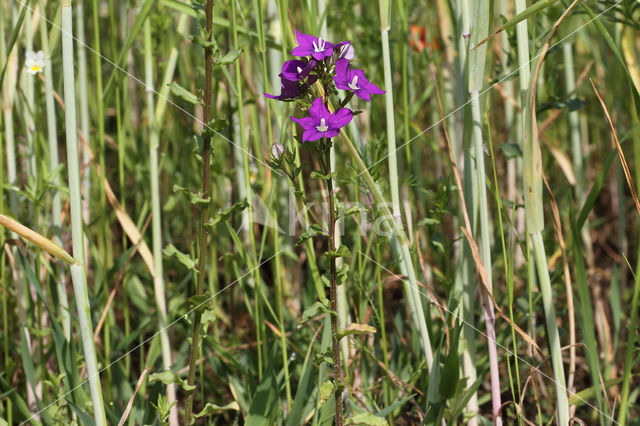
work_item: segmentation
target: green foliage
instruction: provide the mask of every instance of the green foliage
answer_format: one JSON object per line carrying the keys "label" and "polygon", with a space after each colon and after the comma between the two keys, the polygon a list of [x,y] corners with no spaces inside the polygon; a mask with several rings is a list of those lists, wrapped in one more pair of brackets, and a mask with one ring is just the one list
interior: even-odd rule
{"label": "green foliage", "polygon": [[[497,315],[495,325],[503,424],[547,424],[556,421],[556,403],[542,299],[524,221],[523,196],[529,183],[523,174],[522,112],[528,108],[520,93],[516,26],[524,23],[533,60],[568,3],[551,0],[532,2],[516,17],[507,2],[491,2],[489,33],[484,56],[474,42],[480,17],[473,13],[464,18],[456,1],[430,7],[416,0],[383,1],[383,21],[389,25],[390,69],[385,69],[381,49],[381,11],[377,2],[344,1],[216,0],[211,33],[205,30],[206,0],[85,1],[73,29],[76,48],[83,43],[90,64],[100,46],[101,60],[88,70],[80,66],[80,52],[74,52],[74,71],[87,79],[87,97],[89,132],[79,139],[80,173],[90,177],[82,191],[88,213],[84,225],[89,310],[107,418],[116,425],[131,400],[127,424],[171,425],[174,409],[183,424],[186,397],[193,394],[193,424],[322,425],[334,422],[336,386],[343,386],[344,424],[463,424],[476,414],[482,425],[493,415],[484,301],[475,255],[485,260],[479,222],[488,216],[488,256]],[[541,153],[537,171],[549,182],[541,196],[545,227],[539,233],[545,248],[565,374],[575,365],[569,403],[584,424],[632,424],[640,416],[637,308],[640,292],[634,276],[638,257],[638,212],[603,115],[588,81],[592,78],[608,108],[633,179],[640,178],[639,49],[640,8],[635,0],[580,2],[558,27],[538,80],[536,114]],[[95,424],[78,316],[67,267],[10,232],[0,234],[0,424]],[[52,117],[47,117],[45,83],[25,71],[25,51],[43,49],[34,1],[0,2],[0,61],[3,111],[0,124],[0,212],[48,238],[60,237],[60,245],[70,252],[68,160],[50,167],[47,118],[55,119],[57,141],[76,130],[65,128],[65,106],[57,102]],[[384,97],[350,98],[355,118],[333,143],[335,170],[327,167],[328,142],[301,142],[301,128],[289,118],[305,114],[293,103],[276,103],[262,94],[280,94],[282,60],[295,46],[295,29],[335,42],[350,40],[357,54],[352,66],[384,90],[393,90],[390,114],[398,122],[388,131]],[[50,56],[54,95],[64,96],[59,2],[43,2]],[[470,132],[478,126],[467,103],[469,78],[479,85],[481,153],[477,159]],[[211,115],[204,117],[205,50],[213,53]],[[335,251],[329,248],[328,182],[332,183],[338,234]],[[194,385],[188,380],[195,312],[200,318]],[[149,139],[156,141],[158,198],[152,204]],[[565,54],[559,43],[570,43],[576,79],[575,90],[567,88]],[[429,368],[416,313],[422,308],[434,358]],[[345,383],[334,380],[333,336],[338,339]],[[397,177],[392,178],[389,157],[390,136],[396,136]],[[351,95],[333,88],[326,98],[333,109]],[[331,262],[336,261],[337,308],[331,309]],[[470,250],[460,196],[466,202],[471,237],[480,252]],[[61,196],[60,227],[53,225],[53,194]],[[578,117],[579,146],[573,146],[569,114]],[[166,111],[147,111],[147,95],[157,104],[166,101]],[[204,166],[210,174],[211,191],[201,191]],[[319,93],[319,82],[300,104],[308,106]],[[211,157],[204,165],[202,149],[211,140]],[[401,201],[397,210],[390,202],[395,185]],[[481,163],[490,167],[484,180],[475,172]],[[490,195],[485,209],[478,201],[482,189]],[[71,332],[67,339],[63,312],[70,316]],[[137,387],[142,369],[154,372]],[[468,16],[471,38],[461,37]],[[530,336],[541,348],[535,351],[522,334]],[[154,251],[152,242],[158,234],[162,250]],[[184,32],[176,31],[179,18],[185,18]],[[147,94],[146,73],[155,91]],[[461,178],[459,189],[451,157]],[[209,209],[201,224],[200,208]],[[195,294],[199,278],[204,291]]]}

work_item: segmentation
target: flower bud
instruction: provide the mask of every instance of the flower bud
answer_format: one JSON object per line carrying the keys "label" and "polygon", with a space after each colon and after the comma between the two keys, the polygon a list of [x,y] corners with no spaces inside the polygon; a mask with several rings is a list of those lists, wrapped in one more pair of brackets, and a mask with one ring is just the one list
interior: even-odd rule
{"label": "flower bud", "polygon": [[275,160],[279,160],[286,150],[285,146],[281,144],[276,142],[271,145],[271,153]]}

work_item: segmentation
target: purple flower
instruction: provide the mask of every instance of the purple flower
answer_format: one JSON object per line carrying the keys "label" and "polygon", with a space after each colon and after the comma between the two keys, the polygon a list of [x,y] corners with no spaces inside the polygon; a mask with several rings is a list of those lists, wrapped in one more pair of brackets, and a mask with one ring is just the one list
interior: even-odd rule
{"label": "purple flower", "polygon": [[278,96],[265,93],[264,92],[264,96],[272,99],[276,99],[282,101],[294,99],[300,96],[301,92],[299,83],[296,81],[291,81],[285,78],[281,75],[281,94]]}
{"label": "purple flower", "polygon": [[334,51],[337,55],[337,59],[341,59],[343,58],[349,60],[353,59],[355,55],[354,52],[354,48],[350,41],[342,41],[344,42],[337,43],[334,47]]}
{"label": "purple flower", "polygon": [[302,142],[319,140],[321,138],[331,138],[339,135],[339,129],[345,126],[353,119],[353,112],[347,108],[342,108],[331,114],[322,101],[322,98],[318,97],[313,102],[309,110],[309,117],[299,118],[291,117],[292,120],[298,123],[303,127],[304,131],[302,138]]}
{"label": "purple flower", "polygon": [[382,94],[386,93],[377,86],[366,79],[362,70],[351,69],[348,59],[339,59],[336,63],[335,69],[336,73],[334,80],[337,88],[344,90],[352,91],[359,97],[367,101],[370,101],[370,94]]}
{"label": "purple flower", "polygon": [[300,60],[294,60],[286,61],[283,66],[281,76],[286,79],[290,81],[298,81],[306,78],[313,69],[317,65],[317,61],[313,60],[307,62]]}
{"label": "purple flower", "polygon": [[304,34],[296,30],[296,37],[298,45],[291,53],[292,55],[302,57],[311,55],[315,59],[319,61],[331,56],[333,53],[334,44],[326,41],[319,37]]}

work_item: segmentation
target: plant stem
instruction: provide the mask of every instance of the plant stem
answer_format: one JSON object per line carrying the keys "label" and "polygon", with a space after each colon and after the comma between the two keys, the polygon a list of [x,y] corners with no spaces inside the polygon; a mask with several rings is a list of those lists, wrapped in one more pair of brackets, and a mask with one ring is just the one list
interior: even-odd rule
{"label": "plant stem", "polygon": [[[482,130],[482,116],[480,108],[479,93],[483,86],[487,47],[487,43],[474,47],[488,34],[489,16],[492,10],[492,6],[488,0],[476,2],[476,8],[467,12],[474,12],[475,19],[470,41],[474,48],[469,54],[468,83],[472,117],[472,130],[473,150],[467,154],[474,160],[474,168],[475,173],[470,182],[478,198],[477,207],[480,229],[480,254],[486,269],[488,284],[488,291],[492,291],[493,282],[492,277],[491,242],[488,205],[485,181],[486,177],[484,159],[484,144]],[[501,404],[499,366],[496,343],[495,316],[490,294],[482,293],[486,328],[491,382],[492,402],[492,416],[494,424],[498,426],[502,425],[502,419],[499,415]],[[470,6],[467,1],[464,6]]]}
{"label": "plant stem", "polygon": [[[556,394],[557,423],[561,426],[569,425],[569,408],[559,335],[553,300],[553,295],[542,234],[544,227],[544,220],[542,190],[542,162],[537,125],[535,118],[535,81],[531,81],[530,72],[529,44],[526,20],[517,24],[518,59],[519,63],[522,114],[524,123],[521,138],[523,146],[523,189],[525,201],[525,226],[531,246],[537,272],[540,289],[542,296],[553,369]],[[525,0],[516,0],[516,15],[525,9]],[[543,52],[535,65],[539,65],[544,56]],[[531,256],[528,261],[531,267]]]}
{"label": "plant stem", "polygon": [[[196,296],[202,295],[204,282],[207,248],[207,231],[205,224],[209,218],[209,203],[202,203],[200,211],[200,221],[198,231],[198,243],[199,255]],[[205,128],[211,119],[212,99],[213,50],[210,43],[204,48],[205,53],[204,111],[203,113]],[[192,339],[191,343],[189,363],[188,384],[193,386],[195,379],[195,370],[200,340],[200,330],[202,311],[197,309],[194,316]],[[202,198],[210,197],[210,166],[211,144],[211,132],[206,128],[203,137],[202,160]],[[213,8],[214,0],[207,0],[205,8],[205,28],[207,41],[211,42],[212,38]],[[188,425],[191,421],[194,391],[190,391],[187,396],[184,423]]]}
{"label": "plant stem", "polygon": [[[336,259],[335,255],[330,255],[330,296],[331,310],[336,313],[331,313],[332,344],[333,358],[334,391],[335,405],[335,422],[336,426],[343,426],[343,420],[342,392],[344,388],[340,354],[340,347],[337,335],[338,328],[337,307]],[[327,186],[329,206],[329,235],[328,239],[329,251],[332,252],[338,251],[335,245],[335,213],[333,185],[333,178],[327,178]],[[330,147],[332,143],[330,139],[325,146],[324,174],[330,174]]]}
{"label": "plant stem", "polygon": [[[150,136],[149,149],[150,179],[151,183],[152,237],[154,268],[154,291],[156,304],[159,314],[158,326],[160,335],[163,366],[164,370],[171,370],[172,365],[170,341],[167,329],[167,314],[162,252],[162,224],[160,198],[158,160],[159,130],[156,122],[163,117],[155,117],[154,113],[165,111],[154,111],[153,88],[153,71],[151,33],[151,24],[148,18],[144,25],[145,78],[147,101],[147,111]],[[170,412],[169,421],[170,425],[175,426],[179,423],[175,384],[171,383],[167,387],[168,404],[174,404]],[[165,76],[172,76],[174,71],[177,57],[177,49],[173,48],[170,55],[169,63],[166,70]],[[181,29],[186,21],[184,14],[178,26],[178,34],[182,33]],[[165,78],[163,88],[168,86],[167,78]],[[166,103],[165,96],[161,99]]]}
{"label": "plant stem", "polygon": [[[84,259],[83,234],[83,225],[81,213],[81,201],[77,134],[76,129],[75,83],[73,51],[72,18],[71,4],[69,0],[63,0],[62,7],[62,44],[64,87],[67,157],[69,180],[70,213],[71,217],[73,255],[76,260],[80,262]],[[85,268],[83,262],[70,267],[76,302],[87,371],[92,400],[95,421],[97,426],[107,425],[94,343]]]}
{"label": "plant stem", "polygon": [[[39,0],[40,18],[40,30],[42,49],[44,51],[47,63],[44,68],[45,82],[45,89],[47,124],[47,133],[49,149],[49,163],[50,173],[58,168],[59,162],[57,138],[57,131],[53,90],[51,63],[48,41],[46,22],[44,18],[45,5],[43,0]],[[68,297],[65,284],[65,276],[63,272],[60,272],[59,276],[55,279],[58,298],[58,314],[63,327],[63,331],[66,339],[70,340],[70,333],[71,325],[69,313]],[[61,190],[55,190],[52,199],[52,222],[54,242],[62,247],[61,235],[62,221]],[[54,186],[60,187],[60,179],[57,173],[54,177]]]}
{"label": "plant stem", "polygon": [[[382,44],[385,81],[386,118],[387,124],[389,177],[393,210],[393,214],[391,219],[394,223],[393,228],[400,228],[402,223],[400,206],[397,159],[396,152],[395,130],[390,52],[388,35],[390,27],[390,9],[389,0],[379,0]],[[400,241],[394,239],[392,243],[396,251],[401,251],[404,261],[401,265],[401,272],[409,278],[409,288],[404,287],[409,302],[409,306],[414,322],[421,332],[421,339],[429,372],[433,363],[433,355],[423,307],[417,287],[415,275],[408,248]],[[396,233],[397,238],[401,236]]]}

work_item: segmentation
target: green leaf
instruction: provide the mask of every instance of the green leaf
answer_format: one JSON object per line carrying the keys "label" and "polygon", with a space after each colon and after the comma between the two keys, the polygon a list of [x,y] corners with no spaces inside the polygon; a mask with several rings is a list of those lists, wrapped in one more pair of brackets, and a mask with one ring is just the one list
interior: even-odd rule
{"label": "green leaf", "polygon": [[301,234],[296,242],[296,245],[299,245],[309,239],[319,235],[328,236],[328,234],[322,229],[320,225],[316,224],[312,224],[303,232]]}
{"label": "green leaf", "polygon": [[360,206],[353,206],[343,211],[341,214],[343,217],[355,214],[365,213],[368,212],[368,209],[364,207]]}
{"label": "green leaf", "polygon": [[436,225],[441,223],[439,219],[426,217],[418,222],[417,226],[430,225]]}
{"label": "green leaf", "polygon": [[310,173],[310,177],[312,178],[316,178],[324,180],[328,180],[335,177],[338,174],[335,172],[327,174],[323,174],[317,171],[313,171]]}
{"label": "green leaf", "polygon": [[518,144],[512,143],[503,143],[499,145],[499,146],[506,158],[510,159],[513,158],[518,158],[522,157],[523,154],[521,148]]}
{"label": "green leaf", "polygon": [[379,426],[385,426],[389,423],[383,418],[370,413],[360,413],[348,419],[345,423],[347,425],[356,425]]}
{"label": "green leaf", "polygon": [[349,250],[346,246],[341,244],[337,251],[329,251],[325,252],[326,255],[331,258],[341,258],[339,257],[350,258],[351,254]]}
{"label": "green leaf", "polygon": [[204,294],[191,296],[187,301],[189,308],[194,310],[197,312],[203,312],[208,307],[207,302],[212,298],[207,290]]}
{"label": "green leaf", "polygon": [[240,212],[248,207],[248,203],[245,199],[241,201],[234,204],[229,208],[224,210],[219,210],[217,216],[204,225],[210,229],[214,229],[213,228],[216,224],[228,221],[234,212],[235,213]]}
{"label": "green leaf", "polygon": [[389,406],[380,411],[375,414],[380,417],[385,417],[390,414],[394,411],[402,406],[407,402],[417,395],[418,394],[413,394],[398,401],[397,401]]}
{"label": "green leaf", "polygon": [[263,377],[252,399],[248,415],[245,422],[246,425],[257,426],[270,426],[276,423],[274,421],[278,411],[278,397],[277,393],[278,387],[273,371],[269,370]]}
{"label": "green leaf", "polygon": [[196,260],[189,255],[181,252],[176,247],[169,243],[162,251],[163,255],[168,256],[166,257],[171,257],[175,256],[180,263],[184,265],[187,269],[192,270],[197,272],[196,264]]}
{"label": "green leaf", "polygon": [[230,51],[225,55],[217,60],[217,64],[222,65],[228,65],[234,63],[239,57],[242,52],[243,51],[238,49],[234,49]]}
{"label": "green leaf", "polygon": [[337,271],[337,285],[343,285],[346,281],[348,277],[350,268],[348,263],[344,263]]}
{"label": "green leaf", "polygon": [[169,370],[164,371],[159,373],[154,373],[149,376],[149,383],[160,382],[166,385],[173,384],[177,384],[181,386],[186,392],[194,390],[196,386],[187,384],[187,381],[182,379],[176,375],[173,371]]}
{"label": "green leaf", "polygon": [[450,353],[445,361],[442,371],[439,386],[439,392],[442,397],[446,399],[452,398],[455,394],[460,375],[460,370],[458,353],[457,348],[452,346]]}
{"label": "green leaf", "polygon": [[186,196],[190,203],[195,205],[202,204],[209,204],[211,199],[210,197],[202,198],[200,194],[191,192],[188,188],[183,187],[176,184],[172,187],[174,192],[182,192]]}
{"label": "green leaf", "polygon": [[299,327],[317,316],[321,314],[328,313],[337,315],[337,313],[333,311],[329,308],[328,303],[329,303],[327,299],[325,299],[324,303],[320,301],[316,301],[312,306],[308,308],[303,312],[301,321]]}
{"label": "green leaf", "polygon": [[336,331],[336,338],[339,340],[346,336],[352,335],[356,335],[375,334],[377,331],[375,327],[366,324],[352,323],[346,328]]}
{"label": "green leaf", "polygon": [[217,117],[210,121],[206,126],[210,128],[217,132],[221,131],[222,130],[228,126],[228,121],[226,117]]}
{"label": "green leaf", "polygon": [[211,403],[206,404],[203,410],[193,416],[195,418],[199,418],[213,415],[218,414],[222,412],[231,410],[235,411],[239,411],[240,407],[236,401],[233,401],[223,406],[219,406],[215,404]]}
{"label": "green leaf", "polygon": [[203,102],[197,96],[181,86],[174,81],[169,84],[170,89],[173,94],[189,103],[196,105],[197,104],[203,105]]}
{"label": "green leaf", "polygon": [[206,328],[209,323],[214,323],[217,319],[217,317],[213,309],[205,309],[202,314],[201,321],[202,325]]}
{"label": "green leaf", "polygon": [[330,380],[325,382],[320,386],[319,391],[319,397],[318,406],[321,407],[325,404],[328,399],[332,396],[334,389],[334,383]]}

